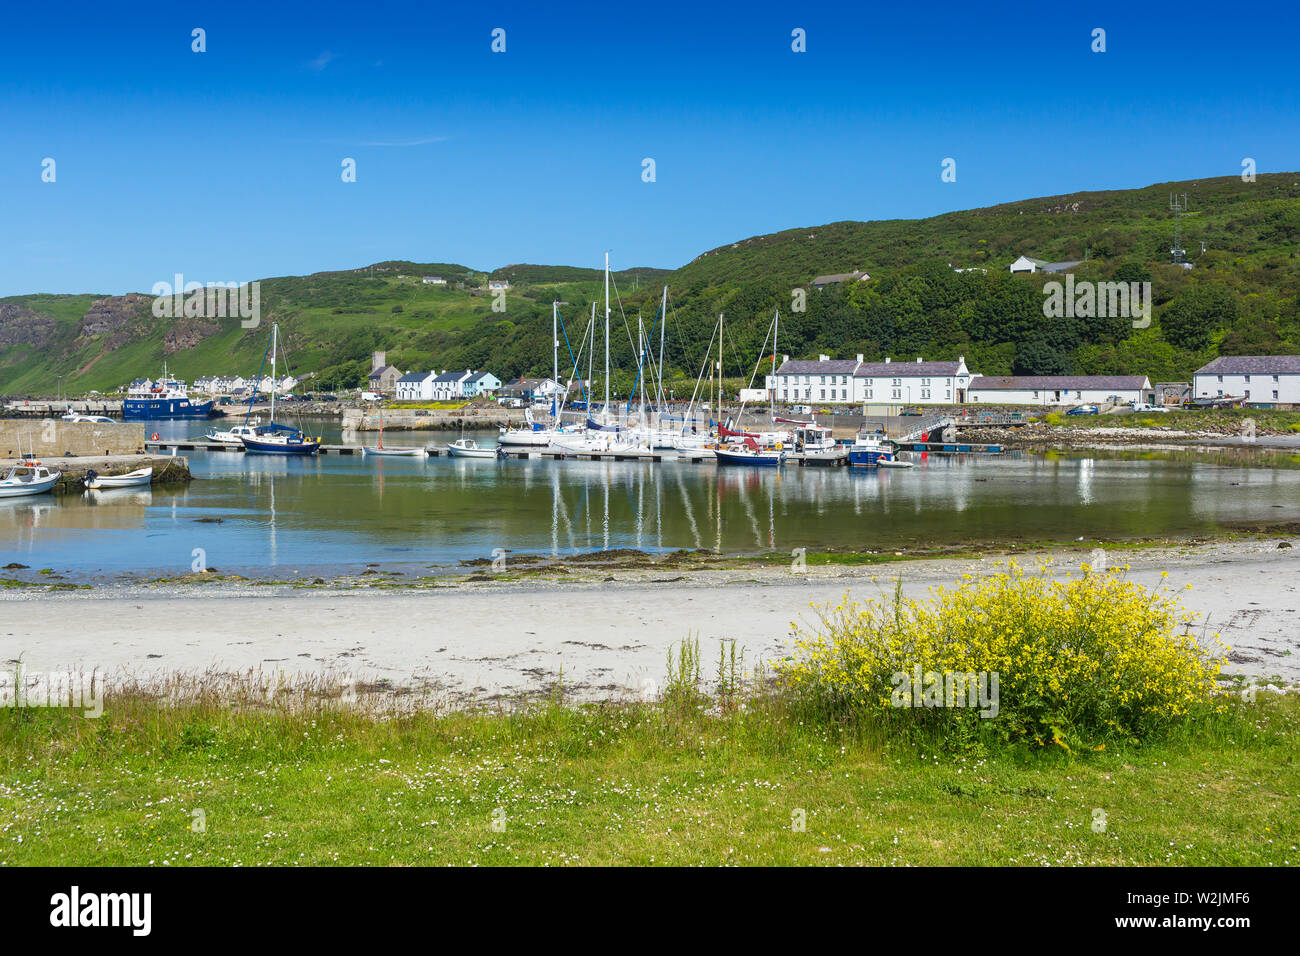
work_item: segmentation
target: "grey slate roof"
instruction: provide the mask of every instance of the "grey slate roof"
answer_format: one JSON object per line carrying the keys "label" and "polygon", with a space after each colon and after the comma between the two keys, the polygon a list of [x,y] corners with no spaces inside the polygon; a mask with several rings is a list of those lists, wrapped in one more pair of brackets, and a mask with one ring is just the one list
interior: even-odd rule
{"label": "grey slate roof", "polygon": [[455,383],[460,381],[464,377],[466,373],[461,371],[447,371],[437,376],[434,381],[438,383]]}
{"label": "grey slate roof", "polygon": [[977,376],[970,381],[969,390],[1090,390],[1105,389],[1132,390],[1147,387],[1147,376]]}
{"label": "grey slate roof", "polygon": [[1300,356],[1220,356],[1196,371],[1196,375],[1215,374],[1300,374]]}
{"label": "grey slate roof", "polygon": [[469,382],[478,382],[490,376],[491,373],[484,371],[474,371],[466,381]]}
{"label": "grey slate roof", "polygon": [[407,383],[419,383],[424,381],[434,374],[431,370],[424,372],[411,372],[399,378],[397,381]]}
{"label": "grey slate roof", "polygon": [[956,361],[933,361],[917,362],[890,362],[864,362],[854,373],[856,377],[884,377],[893,378],[953,376],[957,374],[961,364]]}
{"label": "grey slate roof", "polygon": [[854,374],[859,364],[856,360],[843,360],[834,359],[826,361],[804,360],[786,360],[777,370],[776,375],[803,374]]}

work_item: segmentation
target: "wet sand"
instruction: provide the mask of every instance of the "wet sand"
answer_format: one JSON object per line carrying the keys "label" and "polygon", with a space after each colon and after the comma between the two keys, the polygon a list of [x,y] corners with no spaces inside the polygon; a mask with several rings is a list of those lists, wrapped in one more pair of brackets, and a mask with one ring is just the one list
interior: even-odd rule
{"label": "wet sand", "polygon": [[[283,672],[287,675],[347,674],[365,682],[385,678],[394,685],[432,687],[448,702],[545,693],[562,675],[566,692],[588,699],[632,695],[664,679],[668,651],[686,637],[699,637],[706,681],[715,672],[720,640],[735,639],[745,650],[745,667],[789,653],[792,621],[812,622],[811,603],[837,603],[847,591],[860,600],[891,591],[894,577],[901,576],[906,594],[920,596],[928,586],[951,584],[963,574],[991,573],[1007,559],[991,558],[901,561],[872,567],[817,567],[800,574],[783,567],[601,573],[579,581],[462,582],[428,590],[261,587],[233,584],[98,587],[80,591],[44,592],[13,588],[0,596],[0,662],[20,659],[29,671],[97,668],[115,679],[207,670]],[[1280,539],[1108,552],[1109,565],[1129,564],[1129,577],[1152,588],[1165,584],[1192,611],[1200,612],[1231,647],[1229,671],[1300,684],[1300,547],[1278,548]],[[1059,574],[1075,574],[1088,552],[1051,557]]]}

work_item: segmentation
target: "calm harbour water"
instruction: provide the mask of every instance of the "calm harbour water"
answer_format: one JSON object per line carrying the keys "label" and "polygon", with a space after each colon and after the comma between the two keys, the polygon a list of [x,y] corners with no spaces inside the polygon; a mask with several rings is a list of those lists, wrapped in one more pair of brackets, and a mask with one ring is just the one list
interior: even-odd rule
{"label": "calm harbour water", "polygon": [[[1064,455],[932,456],[905,471],[784,467],[781,471],[718,468],[712,464],[373,458],[329,455],[305,460],[226,453],[188,453],[195,481],[186,486],[0,500],[0,559],[97,579],[124,573],[185,574],[202,548],[208,567],[282,580],[304,574],[359,571],[369,562],[396,569],[455,568],[461,560],[491,557],[494,549],[545,554],[617,548],[664,550],[699,547],[728,553],[849,547],[900,548],[979,541],[1123,537],[1210,532],[1225,522],[1300,520],[1300,458],[1227,450],[1209,453],[1092,452]],[[389,444],[442,444],[457,436],[447,433],[387,433]],[[202,434],[203,422],[149,426],[168,438]],[[338,426],[310,427],[330,441],[339,441]]]}

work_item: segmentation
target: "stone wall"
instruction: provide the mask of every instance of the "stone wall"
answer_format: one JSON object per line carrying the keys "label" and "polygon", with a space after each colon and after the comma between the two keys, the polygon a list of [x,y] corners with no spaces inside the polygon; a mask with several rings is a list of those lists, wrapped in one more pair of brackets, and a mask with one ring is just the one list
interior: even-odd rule
{"label": "stone wall", "polygon": [[143,454],[146,434],[144,423],[112,423],[65,422],[55,419],[36,420],[0,419],[0,458],[17,458],[31,451],[39,458],[62,458],[70,453],[74,456],[99,456]]}

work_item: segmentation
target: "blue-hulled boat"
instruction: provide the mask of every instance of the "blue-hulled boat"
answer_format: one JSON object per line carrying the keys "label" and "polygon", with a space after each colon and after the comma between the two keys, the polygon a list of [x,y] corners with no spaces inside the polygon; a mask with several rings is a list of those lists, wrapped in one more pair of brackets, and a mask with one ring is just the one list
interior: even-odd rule
{"label": "blue-hulled boat", "polygon": [[896,461],[895,448],[893,444],[884,439],[864,431],[859,433],[853,444],[849,447],[848,458],[850,466],[859,467],[875,467]]}
{"label": "blue-hulled boat", "polygon": [[240,439],[246,452],[298,455],[314,455],[322,444],[319,438],[309,438],[298,428],[284,424],[273,422],[256,428],[253,435],[241,435]]}
{"label": "blue-hulled boat", "polygon": [[[255,427],[251,434],[241,433],[239,438],[246,452],[303,456],[315,455],[321,444],[320,438],[308,438],[300,428],[275,422],[275,387],[270,390],[271,402],[269,423]],[[271,381],[275,382],[278,338],[278,324],[272,326],[272,333],[267,349],[271,362]],[[252,405],[261,382],[261,369],[259,369],[258,381],[253,390],[254,399],[250,399],[249,411],[244,424],[250,424]],[[267,359],[264,354],[263,369]]]}
{"label": "blue-hulled boat", "polygon": [[207,419],[216,415],[215,401],[199,402],[190,401],[184,381],[168,378],[164,372],[164,377],[156,382],[143,381],[132,384],[123,403],[123,420],[128,421]]}
{"label": "blue-hulled boat", "polygon": [[752,467],[778,467],[785,461],[785,452],[781,447],[762,448],[751,439],[746,439],[744,444],[720,447],[713,451],[718,465],[736,465]]}

